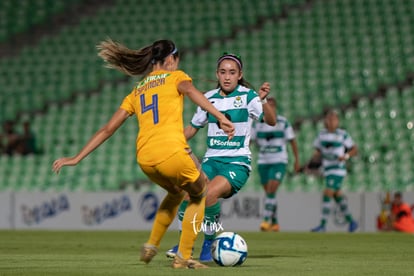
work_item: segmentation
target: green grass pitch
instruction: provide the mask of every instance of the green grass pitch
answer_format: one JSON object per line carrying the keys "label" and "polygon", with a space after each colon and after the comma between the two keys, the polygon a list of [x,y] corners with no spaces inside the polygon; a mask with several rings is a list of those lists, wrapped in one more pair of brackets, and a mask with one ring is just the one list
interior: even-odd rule
{"label": "green grass pitch", "polygon": [[[241,267],[220,267],[211,262],[206,270],[174,270],[170,268],[171,260],[166,258],[164,252],[177,242],[178,232],[169,231],[162,242],[159,253],[148,266],[138,260],[140,245],[145,242],[149,234],[147,231],[0,231],[0,275],[148,275],[152,276],[161,275],[257,275],[350,275],[354,276],[365,275],[414,275],[414,236],[400,233],[372,233],[368,234],[356,233],[284,233],[239,232],[245,239],[249,246],[248,258]],[[194,254],[198,257],[201,240],[199,236]]]}

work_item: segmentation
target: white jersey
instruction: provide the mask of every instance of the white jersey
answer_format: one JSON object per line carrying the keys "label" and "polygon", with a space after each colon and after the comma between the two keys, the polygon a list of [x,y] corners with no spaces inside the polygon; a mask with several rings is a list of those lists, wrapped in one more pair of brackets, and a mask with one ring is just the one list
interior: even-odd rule
{"label": "white jersey", "polygon": [[355,145],[352,139],[346,131],[338,128],[335,132],[328,132],[328,130],[324,129],[320,132],[314,142],[314,147],[321,152],[322,156],[322,164],[324,172],[324,176],[330,175],[345,176],[346,172],[345,161],[339,161],[337,158],[344,155],[346,150],[351,148]]}
{"label": "white jersey", "polygon": [[263,117],[263,107],[259,96],[255,91],[246,87],[239,85],[233,92],[225,96],[220,95],[220,89],[215,89],[205,93],[206,98],[221,112],[227,116],[235,126],[235,135],[232,140],[228,140],[228,138],[224,131],[218,127],[216,118],[206,112],[199,107],[191,120],[191,125],[196,128],[201,128],[208,124],[207,137],[207,150],[205,154],[205,158],[210,158],[217,157],[228,160],[228,156],[232,158],[229,162],[244,165],[251,169],[251,153],[249,147],[251,134],[252,120],[261,120]]}
{"label": "white jersey", "polygon": [[252,135],[252,139],[256,141],[256,142],[259,147],[258,164],[269,164],[282,163],[287,164],[288,160],[287,143],[295,138],[294,130],[291,125],[286,118],[280,115],[277,115],[277,123],[275,126],[271,126],[265,123],[256,123],[253,128]]}

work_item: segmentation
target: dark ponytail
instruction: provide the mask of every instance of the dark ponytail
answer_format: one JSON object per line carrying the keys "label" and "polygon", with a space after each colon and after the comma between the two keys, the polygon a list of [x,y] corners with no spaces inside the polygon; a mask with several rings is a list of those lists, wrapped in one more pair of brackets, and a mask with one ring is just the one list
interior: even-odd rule
{"label": "dark ponytail", "polygon": [[176,57],[178,57],[179,53],[173,42],[169,40],[160,40],[153,43],[152,45],[146,46],[138,50],[132,50],[121,44],[110,39],[101,42],[96,48],[99,50],[98,55],[107,63],[106,67],[118,70],[130,76],[136,76],[146,74],[151,70],[151,66],[157,63],[163,63],[168,55],[172,54]]}

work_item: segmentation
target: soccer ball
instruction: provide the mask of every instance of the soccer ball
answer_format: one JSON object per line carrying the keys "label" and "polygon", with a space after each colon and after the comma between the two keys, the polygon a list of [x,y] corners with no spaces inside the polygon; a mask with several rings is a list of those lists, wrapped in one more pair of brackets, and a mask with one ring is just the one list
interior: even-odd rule
{"label": "soccer ball", "polygon": [[234,232],[223,232],[215,238],[212,244],[211,248],[212,258],[218,265],[223,266],[237,266],[242,264],[246,260],[248,251],[247,244],[243,238],[238,234]]}

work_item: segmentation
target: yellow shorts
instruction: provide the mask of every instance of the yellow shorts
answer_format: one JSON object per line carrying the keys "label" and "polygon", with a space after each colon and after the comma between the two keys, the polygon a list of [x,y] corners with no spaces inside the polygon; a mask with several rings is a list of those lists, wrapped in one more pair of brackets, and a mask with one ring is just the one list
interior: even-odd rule
{"label": "yellow shorts", "polygon": [[167,191],[171,189],[171,186],[177,186],[181,188],[190,183],[195,183],[200,176],[200,165],[197,159],[195,158],[190,149],[184,149],[177,152],[170,157],[166,160],[156,165],[151,166],[147,165],[139,164],[143,172],[148,176],[150,180],[159,185],[167,190]]}

